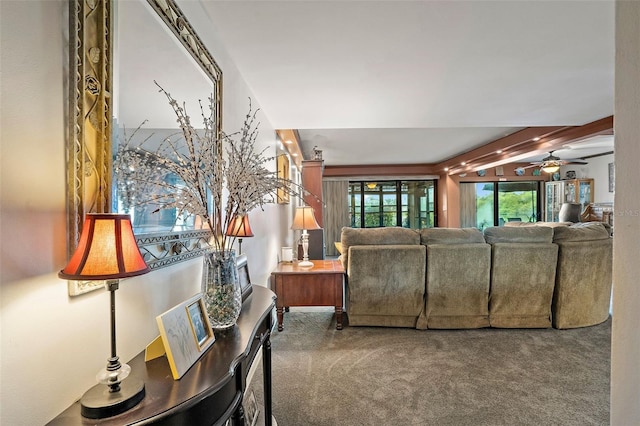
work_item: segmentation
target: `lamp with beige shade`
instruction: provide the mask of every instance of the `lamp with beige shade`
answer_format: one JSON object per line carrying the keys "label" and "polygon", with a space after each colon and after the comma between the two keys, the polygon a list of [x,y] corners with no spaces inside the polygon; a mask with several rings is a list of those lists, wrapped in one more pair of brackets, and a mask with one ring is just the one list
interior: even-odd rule
{"label": "lamp with beige shade", "polygon": [[291,227],[292,230],[302,230],[301,239],[302,237],[303,256],[303,260],[297,264],[302,267],[313,267],[313,263],[308,259],[309,237],[308,230],[321,229],[315,218],[313,208],[309,206],[296,207],[296,210],[293,223]]}

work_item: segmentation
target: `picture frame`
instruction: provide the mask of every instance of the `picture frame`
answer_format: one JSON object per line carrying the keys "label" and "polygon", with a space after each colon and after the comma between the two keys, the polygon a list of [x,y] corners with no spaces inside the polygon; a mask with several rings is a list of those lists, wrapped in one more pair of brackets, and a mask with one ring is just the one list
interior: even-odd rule
{"label": "picture frame", "polygon": [[612,163],[608,163],[608,191],[611,193],[615,192],[615,166],[613,162]]}
{"label": "picture frame", "polygon": [[236,264],[238,272],[238,278],[240,283],[242,298],[243,303],[252,293],[253,288],[249,272],[248,264],[248,260],[247,255],[243,254],[236,257]]}
{"label": "picture frame", "polygon": [[207,321],[207,317],[202,296],[186,307],[193,335],[198,346],[201,349],[213,335],[212,329],[206,327]]}
{"label": "picture frame", "polygon": [[[199,293],[156,317],[157,322],[160,333],[160,337],[174,380],[181,378],[215,341],[215,336],[207,315],[202,295]],[[153,358],[147,356],[147,360]]]}
{"label": "picture frame", "polygon": [[[290,165],[288,155],[282,154],[277,156],[277,175],[278,179],[287,181],[290,180]],[[290,196],[288,192],[278,188],[276,192],[277,204],[289,204],[290,200]]]}
{"label": "picture frame", "polygon": [[255,426],[258,420],[260,411],[255,394],[252,389],[247,396],[246,394],[245,400],[243,404],[244,413],[245,417],[245,424],[249,426]]}

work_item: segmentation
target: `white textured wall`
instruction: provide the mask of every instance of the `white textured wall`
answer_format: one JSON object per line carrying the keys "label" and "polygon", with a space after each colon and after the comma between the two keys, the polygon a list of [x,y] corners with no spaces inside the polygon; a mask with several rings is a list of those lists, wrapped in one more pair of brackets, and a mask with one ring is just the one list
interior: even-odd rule
{"label": "white textured wall", "polygon": [[[1,251],[0,316],[0,424],[16,426],[44,424],[78,398],[93,384],[96,372],[105,366],[109,352],[108,329],[108,293],[102,290],[74,298],[67,297],[66,282],[56,277],[66,260],[65,199],[65,160],[64,156],[66,88],[65,82],[66,54],[67,2],[63,0],[0,0],[1,59],[1,186],[0,235]],[[130,359],[158,334],[154,317],[199,291],[201,265],[199,260],[192,260],[139,277],[123,280],[117,294],[118,352],[123,360]],[[272,206],[251,213],[251,222],[256,237],[243,241],[243,251],[249,255],[251,275],[254,283],[265,284],[282,242],[290,233],[286,228],[289,218],[286,206]],[[249,90],[210,28],[197,28],[224,71],[224,126],[226,130],[237,129],[246,112]],[[260,145],[275,147],[275,136],[267,118],[262,114]],[[203,19],[196,2],[185,2],[183,8],[188,15]]]}
{"label": "white textured wall", "polygon": [[613,203],[615,194],[608,191],[608,164],[615,161],[613,154],[598,157],[588,158],[588,165],[572,165],[562,166],[560,172],[563,179],[568,170],[572,170],[576,172],[576,176],[580,178],[582,177],[594,179],[594,192],[592,195],[592,202],[601,203]]}
{"label": "white textured wall", "polygon": [[593,201],[599,203],[610,203],[614,202],[614,192],[609,192],[608,171],[608,163],[615,163],[614,154],[602,156],[588,159],[589,163],[588,167],[590,171],[589,177],[594,178],[594,188]]}
{"label": "white textured wall", "polygon": [[616,1],[616,58],[615,89],[615,146],[616,170],[614,261],[612,360],[611,395],[611,426],[640,425],[640,298],[640,263],[637,256],[640,251],[640,200],[638,186],[640,179],[640,119],[640,1]]}
{"label": "white textured wall", "polygon": [[[178,1],[179,5],[222,69],[224,86],[223,91],[223,130],[229,133],[239,130],[247,112],[250,98],[254,110],[260,108],[259,100],[255,98],[231,60],[214,30],[206,13],[198,1]],[[242,252],[249,257],[251,279],[254,284],[267,285],[271,272],[277,264],[281,246],[291,245],[292,232],[290,228],[293,215],[292,205],[267,204],[262,212],[259,207],[248,214],[254,237],[242,239]],[[276,152],[277,137],[268,117],[268,111],[260,111],[257,118],[260,123],[257,151],[269,146],[267,156],[274,156]],[[271,167],[276,170],[275,159]]]}

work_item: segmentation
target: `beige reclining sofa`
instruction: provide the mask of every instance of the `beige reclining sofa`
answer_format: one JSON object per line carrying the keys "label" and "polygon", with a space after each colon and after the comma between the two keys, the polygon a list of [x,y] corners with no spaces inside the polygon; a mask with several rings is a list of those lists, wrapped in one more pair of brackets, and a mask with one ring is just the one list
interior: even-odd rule
{"label": "beige reclining sofa", "polygon": [[484,233],[474,228],[433,228],[418,230],[399,228],[377,228],[373,229],[343,228],[341,236],[342,253],[341,259],[346,272],[345,308],[350,325],[448,329],[491,327],[510,328],[573,328],[598,324],[608,319],[612,276],[612,239],[607,229],[600,223],[581,223],[573,225],[520,227],[494,227],[485,229]]}

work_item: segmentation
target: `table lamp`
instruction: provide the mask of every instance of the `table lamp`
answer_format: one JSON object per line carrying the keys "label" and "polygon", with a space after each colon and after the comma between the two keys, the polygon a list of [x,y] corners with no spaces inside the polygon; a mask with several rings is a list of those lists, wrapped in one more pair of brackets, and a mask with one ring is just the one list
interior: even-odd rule
{"label": "table lamp", "polygon": [[296,210],[291,230],[302,230],[303,261],[298,263],[298,266],[305,267],[312,267],[313,263],[308,260],[308,246],[309,244],[308,239],[309,235],[307,230],[321,229],[316,220],[314,214],[314,209],[310,206],[303,206],[299,207],[296,207]]}
{"label": "table lamp", "polygon": [[131,371],[129,365],[120,363],[116,350],[115,292],[119,286],[119,279],[145,274],[150,271],[139,250],[133,232],[129,216],[118,214],[87,214],[84,223],[78,246],[67,265],[58,275],[62,279],[83,281],[98,280],[105,280],[105,287],[110,293],[110,306],[111,356],[107,361],[107,367],[95,376],[99,383],[87,391],[81,398],[81,415],[94,419],[109,417],[122,413],[138,404],[145,397],[145,387],[143,381],[134,377],[125,380]]}
{"label": "table lamp", "polygon": [[252,232],[249,222],[247,213],[244,215],[234,215],[230,222],[225,234],[228,236],[237,237],[239,244],[239,255],[243,254],[242,253],[241,245],[242,243],[242,238],[249,237],[253,237],[254,235]]}

